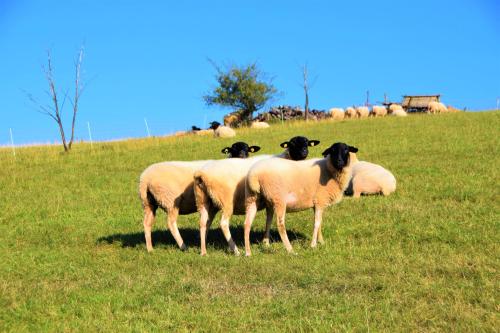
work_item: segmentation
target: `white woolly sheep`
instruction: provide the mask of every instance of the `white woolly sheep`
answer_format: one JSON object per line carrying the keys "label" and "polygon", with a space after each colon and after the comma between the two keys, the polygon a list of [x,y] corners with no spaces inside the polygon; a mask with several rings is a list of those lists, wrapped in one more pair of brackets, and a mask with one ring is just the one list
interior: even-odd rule
{"label": "white woolly sheep", "polygon": [[[168,226],[179,247],[184,250],[186,247],[177,227],[177,218],[179,214],[184,215],[193,213],[197,211],[193,186],[193,176],[196,170],[200,169],[204,165],[211,162],[211,159],[206,161],[173,161],[157,163],[150,166],[144,170],[140,177],[139,186],[139,194],[144,211],[144,228],[147,250],[152,251],[151,229],[155,219],[156,211],[158,207],[162,208],[167,214]],[[245,142],[236,142],[230,147],[223,148],[222,152],[230,157],[237,157],[244,158],[248,156],[248,152],[258,151],[260,149],[257,145],[249,147]]]}
{"label": "white woolly sheep", "polygon": [[388,114],[390,114],[395,111],[398,110],[403,110],[402,106],[400,104],[396,104],[394,103],[390,105],[388,109]]}
{"label": "white woolly sheep", "polygon": [[329,111],[330,117],[334,119],[335,120],[340,120],[344,119],[345,115],[345,113],[344,109],[340,108],[331,108]]}
{"label": "white woolly sheep", "polygon": [[245,230],[244,234],[246,256],[251,255],[250,244],[250,229],[257,210],[266,207],[272,207],[277,216],[278,230],[281,238],[288,252],[294,252],[288,239],[285,227],[285,213],[299,211],[314,207],[315,220],[311,246],[315,247],[318,241],[323,244],[323,238],[320,230],[323,210],[330,205],[340,202],[351,177],[350,157],[349,152],[358,152],[357,148],[349,146],[344,143],[336,143],[323,152],[325,158],[300,161],[292,161],[281,159],[269,159],[256,163],[250,170],[246,179],[246,207]]}
{"label": "white woolly sheep", "polygon": [[210,129],[205,129],[207,130],[199,130],[194,132],[196,135],[201,136],[214,135],[214,130]]}
{"label": "white woolly sheep", "polygon": [[194,189],[197,208],[200,214],[200,235],[201,255],[206,255],[206,231],[210,228],[211,222],[217,211],[222,210],[222,215],[220,223],[220,227],[229,245],[230,249],[234,254],[239,255],[239,252],[231,236],[229,225],[230,217],[234,214],[241,215],[245,213],[244,200],[244,181],[242,181],[250,168],[253,164],[260,160],[269,158],[272,155],[260,155],[246,159],[231,159],[215,161],[207,164],[202,168],[194,173]]}
{"label": "white woolly sheep", "polygon": [[220,126],[215,129],[215,136],[218,137],[224,138],[228,138],[236,136],[236,132],[231,128],[226,126]]}
{"label": "white woolly sheep", "polygon": [[392,116],[401,117],[405,117],[407,116],[407,112],[406,112],[402,109],[396,109],[395,111],[394,109],[390,115]]}
{"label": "white woolly sheep", "polygon": [[196,207],[193,186],[193,176],[194,172],[210,161],[203,161],[177,162],[173,161],[153,164],[144,170],[140,177],[139,186],[139,195],[142,202],[144,213],[144,218],[143,222],[147,249],[150,253],[153,249],[152,245],[151,232],[155,217],[157,208],[161,207],[167,214],[168,227],[181,250],[186,250],[186,246],[181,236],[177,227],[177,218],[179,214],[184,215],[196,212]]}
{"label": "white woolly sheep", "polygon": [[345,118],[356,118],[357,116],[357,114],[355,108],[351,107],[347,107],[345,110]]}
{"label": "white woolly sheep", "polygon": [[351,195],[355,198],[359,198],[363,194],[383,194],[385,197],[395,191],[396,187],[396,180],[394,176],[391,172],[379,165],[364,161],[358,161],[358,160],[354,153],[351,153],[352,177],[348,187],[346,190],[346,194]]}
{"label": "white woolly sheep", "polygon": [[258,129],[263,129],[268,128],[271,126],[266,122],[256,121],[251,123],[251,128]]}
{"label": "white woolly sheep", "polygon": [[375,117],[382,117],[387,115],[387,111],[386,107],[382,106],[374,105],[370,114]]}
{"label": "white woolly sheep", "polygon": [[[210,229],[211,219],[219,209],[222,211],[220,226],[232,252],[237,255],[240,253],[231,236],[229,225],[230,219],[232,215],[245,215],[245,179],[249,169],[255,163],[261,160],[273,157],[279,158],[304,159],[308,156],[308,146],[317,146],[320,142],[316,140],[308,140],[307,138],[299,136],[281,144],[281,147],[286,148],[285,152],[279,155],[272,156],[268,155],[262,155],[247,159],[241,160],[236,159],[215,161],[204,166],[194,174],[196,203],[200,214],[200,227],[201,255],[206,255],[206,230]],[[266,231],[264,237],[264,243],[269,243],[269,232],[273,215],[272,210],[267,210],[266,227]]]}
{"label": "white woolly sheep", "polygon": [[439,102],[434,101],[430,101],[428,105],[428,112],[433,114],[436,113],[443,113],[448,112],[448,110],[444,104]]}
{"label": "white woolly sheep", "polygon": [[358,118],[365,118],[369,116],[369,111],[368,107],[364,106],[360,106],[356,108],[356,113]]}

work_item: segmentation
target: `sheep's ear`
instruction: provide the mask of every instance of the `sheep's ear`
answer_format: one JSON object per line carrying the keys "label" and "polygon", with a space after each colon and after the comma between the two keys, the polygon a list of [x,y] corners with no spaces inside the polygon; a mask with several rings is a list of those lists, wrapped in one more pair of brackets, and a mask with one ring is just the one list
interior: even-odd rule
{"label": "sheep's ear", "polygon": [[358,148],[351,146],[349,146],[349,152],[353,152],[354,153],[358,152]]}
{"label": "sheep's ear", "polygon": [[288,148],[289,144],[289,142],[284,142],[279,145],[283,148]]}
{"label": "sheep's ear", "polygon": [[331,148],[326,149],[322,154],[324,158],[325,157],[330,153]]}
{"label": "sheep's ear", "polygon": [[308,145],[309,146],[311,147],[319,145],[320,141],[318,140],[309,140]]}
{"label": "sheep's ear", "polygon": [[229,153],[230,148],[228,147],[223,148],[221,151],[224,155],[225,154]]}
{"label": "sheep's ear", "polygon": [[254,153],[260,150],[261,148],[258,146],[250,146],[249,149],[250,152],[253,153]]}

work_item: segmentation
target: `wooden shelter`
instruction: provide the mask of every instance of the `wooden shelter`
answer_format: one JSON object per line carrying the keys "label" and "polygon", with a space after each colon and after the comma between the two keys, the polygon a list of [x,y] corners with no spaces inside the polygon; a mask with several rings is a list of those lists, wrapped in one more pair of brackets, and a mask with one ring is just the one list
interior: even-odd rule
{"label": "wooden shelter", "polygon": [[429,103],[433,101],[440,102],[440,95],[403,95],[402,107],[408,112],[427,112]]}

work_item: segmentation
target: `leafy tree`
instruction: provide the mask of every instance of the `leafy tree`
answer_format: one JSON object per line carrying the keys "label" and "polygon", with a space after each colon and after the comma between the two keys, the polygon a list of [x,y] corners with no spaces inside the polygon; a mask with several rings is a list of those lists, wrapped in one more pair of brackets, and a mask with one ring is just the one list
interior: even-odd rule
{"label": "leafy tree", "polygon": [[253,113],[264,106],[277,93],[277,89],[269,82],[264,81],[265,74],[260,71],[256,63],[240,67],[234,65],[223,70],[213,62],[211,62],[217,72],[215,76],[218,86],[209,94],[202,97],[208,106],[216,104],[234,109],[239,117],[239,122],[248,123],[251,121]]}

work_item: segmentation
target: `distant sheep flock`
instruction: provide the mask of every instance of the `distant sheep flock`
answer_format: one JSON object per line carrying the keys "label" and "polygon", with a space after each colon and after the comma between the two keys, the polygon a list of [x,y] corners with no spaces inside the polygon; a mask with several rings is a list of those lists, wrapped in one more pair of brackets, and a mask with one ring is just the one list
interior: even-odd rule
{"label": "distant sheep flock", "polygon": [[231,234],[229,226],[232,215],[245,215],[245,230],[244,234],[245,252],[247,256],[251,255],[250,244],[250,233],[252,223],[258,210],[266,209],[266,220],[263,244],[267,246],[270,241],[270,231],[273,215],[277,215],[278,231],[287,251],[293,252],[285,227],[285,214],[308,209],[314,209],[314,228],[311,244],[312,248],[324,242],[321,231],[322,215],[326,208],[341,201],[344,195],[350,192],[356,199],[362,194],[379,194],[388,195],[395,191],[396,181],[391,172],[376,164],[359,161],[356,155],[357,148],[341,142],[334,143],[322,153],[323,158],[307,159],[310,147],[316,147],[321,142],[297,135],[279,146],[286,149],[280,154],[249,157],[250,153],[258,152],[262,147],[250,146],[244,142],[237,142],[220,150],[229,158],[216,160],[178,161],[167,161],[154,164],[145,169],[139,180],[139,193],[144,213],[143,222],[147,252],[153,251],[151,232],[158,207],[166,212],[168,227],[180,249],[184,251],[187,247],[177,226],[178,215],[192,214],[198,212],[200,229],[201,255],[206,255],[206,240],[207,232],[217,212],[221,211],[220,226],[232,253],[238,255],[239,251]]}

